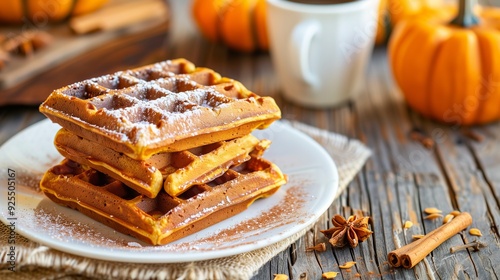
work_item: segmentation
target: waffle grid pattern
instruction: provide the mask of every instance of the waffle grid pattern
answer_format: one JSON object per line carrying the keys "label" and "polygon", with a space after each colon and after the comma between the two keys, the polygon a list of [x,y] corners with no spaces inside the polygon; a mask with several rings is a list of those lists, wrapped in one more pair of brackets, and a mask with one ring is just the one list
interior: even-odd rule
{"label": "waffle grid pattern", "polygon": [[[280,109],[271,97],[261,97],[249,91],[240,83],[234,80],[222,77],[211,69],[205,68],[197,68],[185,59],[178,59],[131,70],[123,71],[83,81],[54,91],[40,107],[40,111],[52,120],[78,135],[85,137],[92,134],[93,140],[135,158],[145,159],[155,153],[168,150],[170,144],[191,138],[218,134],[214,139],[204,139],[206,144],[241,136],[256,128],[264,128],[281,117]],[[185,150],[189,146],[183,145],[180,149]],[[234,130],[242,127],[241,131]]]}

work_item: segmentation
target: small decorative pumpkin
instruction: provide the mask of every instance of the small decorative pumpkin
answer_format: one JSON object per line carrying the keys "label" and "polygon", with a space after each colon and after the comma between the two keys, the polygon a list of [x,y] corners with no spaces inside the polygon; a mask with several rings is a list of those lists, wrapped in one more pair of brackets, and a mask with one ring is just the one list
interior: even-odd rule
{"label": "small decorative pumpkin", "polygon": [[61,21],[69,17],[89,13],[101,7],[108,0],[2,0],[0,3],[0,22],[13,24],[17,24],[29,22],[33,24],[46,24],[50,22],[56,22]]}
{"label": "small decorative pumpkin", "polygon": [[205,37],[214,42],[222,42],[232,49],[244,52],[250,52],[258,50],[268,50],[268,42],[266,22],[266,15],[265,0],[194,0],[192,7],[193,11],[193,16],[201,32]]}
{"label": "small decorative pumpkin", "polygon": [[491,7],[476,7],[474,0],[460,0],[458,16],[451,21],[449,17],[441,15],[416,17],[400,21],[391,36],[388,49],[388,55],[393,75],[403,94],[409,106],[423,115],[442,122],[457,125],[464,125],[481,124],[500,119],[500,9]]}

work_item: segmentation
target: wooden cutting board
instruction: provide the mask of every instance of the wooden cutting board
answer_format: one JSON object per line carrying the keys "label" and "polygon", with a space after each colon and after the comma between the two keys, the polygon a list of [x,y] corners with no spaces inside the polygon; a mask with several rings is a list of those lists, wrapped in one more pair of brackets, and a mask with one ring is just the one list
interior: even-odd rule
{"label": "wooden cutting board", "polygon": [[[111,0],[101,9],[77,21],[80,25],[76,25],[70,22],[52,26],[45,29],[53,38],[51,43],[28,57],[18,55],[12,56],[5,68],[0,71],[0,106],[7,105],[38,105],[56,88],[84,79],[152,62],[161,58],[153,56],[161,56],[168,28],[168,8],[165,2],[161,0],[134,1],[128,0]],[[1,27],[0,32],[8,36],[24,27]],[[84,34],[74,33],[79,28],[79,32],[92,31]]]}

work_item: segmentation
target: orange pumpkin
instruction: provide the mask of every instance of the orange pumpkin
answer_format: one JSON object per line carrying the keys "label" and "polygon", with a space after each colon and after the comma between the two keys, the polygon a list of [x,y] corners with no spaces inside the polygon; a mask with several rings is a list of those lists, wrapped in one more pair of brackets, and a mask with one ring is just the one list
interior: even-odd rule
{"label": "orange pumpkin", "polygon": [[[193,17],[201,33],[212,42],[222,42],[232,49],[245,52],[251,52],[257,50],[268,50],[269,45],[267,36],[266,19],[265,0],[193,0]],[[375,40],[376,44],[381,44],[385,43],[392,29],[401,19],[421,13],[430,10],[441,11],[442,0],[380,0],[378,26]]]}
{"label": "orange pumpkin", "polygon": [[83,14],[91,12],[101,7],[108,0],[2,0],[0,3],[0,22],[15,24],[30,22],[34,24],[45,24],[49,22],[55,22],[63,20],[69,17]]}
{"label": "orange pumpkin", "polygon": [[257,50],[267,50],[269,46],[267,35],[265,0],[194,0],[192,8],[193,10],[193,16],[201,32],[205,37],[214,42],[223,42],[229,47],[233,49],[245,52],[251,52]]}
{"label": "orange pumpkin", "polygon": [[[451,18],[442,15],[426,16],[417,17],[401,21],[396,27],[390,39],[388,50],[388,55],[393,75],[410,107],[423,115],[442,122],[457,125],[466,125],[486,123],[500,118],[500,10],[495,8],[476,8],[474,13],[471,2],[467,0],[460,0],[460,13],[451,24]],[[474,23],[476,18],[480,23]],[[477,13],[478,17],[473,16]]]}

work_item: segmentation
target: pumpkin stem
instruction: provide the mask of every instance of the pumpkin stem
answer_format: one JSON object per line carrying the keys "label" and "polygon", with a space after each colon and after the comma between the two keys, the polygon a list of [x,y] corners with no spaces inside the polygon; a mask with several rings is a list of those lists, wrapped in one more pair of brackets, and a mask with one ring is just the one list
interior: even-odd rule
{"label": "pumpkin stem", "polygon": [[470,27],[478,24],[479,22],[479,18],[475,15],[474,10],[474,8],[476,5],[477,0],[459,0],[459,7],[458,14],[451,22],[452,25],[456,25],[462,27]]}

